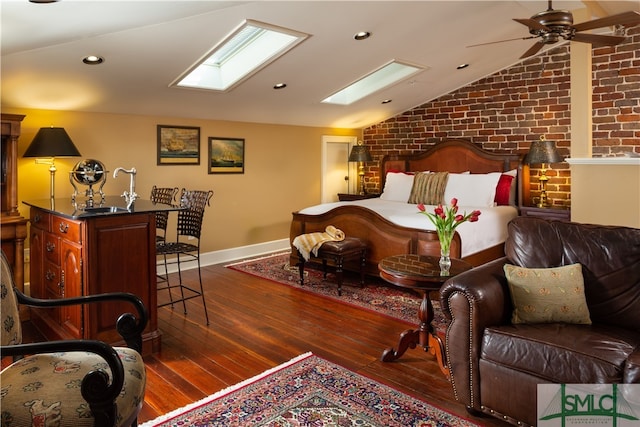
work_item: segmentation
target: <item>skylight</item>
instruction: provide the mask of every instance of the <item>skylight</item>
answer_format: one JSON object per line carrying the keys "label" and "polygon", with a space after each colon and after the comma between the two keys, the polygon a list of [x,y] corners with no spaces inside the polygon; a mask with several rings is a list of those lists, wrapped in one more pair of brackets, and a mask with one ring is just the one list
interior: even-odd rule
{"label": "skylight", "polygon": [[247,20],[238,28],[220,43],[200,61],[171,84],[174,86],[223,91],[228,90],[278,58],[307,38],[308,34],[298,32],[251,20]]}
{"label": "skylight", "polygon": [[398,62],[400,61],[393,61],[336,93],[324,99],[322,103],[328,103],[344,105],[349,105],[371,94],[411,76],[423,70],[425,68]]}

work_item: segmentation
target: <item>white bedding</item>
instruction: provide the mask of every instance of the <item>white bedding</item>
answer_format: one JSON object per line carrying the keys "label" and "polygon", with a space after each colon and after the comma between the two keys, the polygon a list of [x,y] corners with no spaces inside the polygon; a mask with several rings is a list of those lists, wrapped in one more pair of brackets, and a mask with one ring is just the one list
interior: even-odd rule
{"label": "white bedding", "polygon": [[[507,236],[507,223],[518,215],[517,209],[513,206],[478,207],[466,206],[459,206],[459,212],[470,212],[477,209],[481,211],[479,221],[474,223],[466,222],[459,225],[456,229],[460,235],[462,243],[462,258],[476,253],[505,241]],[[435,230],[434,226],[426,216],[419,214],[416,205],[402,202],[383,200],[379,198],[374,198],[355,201],[326,203],[302,209],[299,213],[313,215],[321,214],[339,206],[350,205],[358,205],[372,210],[388,220],[398,225],[406,227],[429,230]],[[429,213],[433,211],[434,206],[426,206]]]}

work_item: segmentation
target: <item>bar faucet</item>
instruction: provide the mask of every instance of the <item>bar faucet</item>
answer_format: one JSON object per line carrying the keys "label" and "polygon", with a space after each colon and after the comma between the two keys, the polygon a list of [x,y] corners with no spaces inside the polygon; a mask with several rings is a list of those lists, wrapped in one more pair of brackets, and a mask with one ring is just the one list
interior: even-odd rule
{"label": "bar faucet", "polygon": [[128,170],[121,167],[119,167],[114,170],[113,178],[115,179],[120,171],[121,171],[130,175],[130,186],[128,191],[125,190],[122,195],[127,203],[127,209],[131,206],[135,200],[135,199],[139,197],[135,192],[135,176],[137,172],[135,167]]}

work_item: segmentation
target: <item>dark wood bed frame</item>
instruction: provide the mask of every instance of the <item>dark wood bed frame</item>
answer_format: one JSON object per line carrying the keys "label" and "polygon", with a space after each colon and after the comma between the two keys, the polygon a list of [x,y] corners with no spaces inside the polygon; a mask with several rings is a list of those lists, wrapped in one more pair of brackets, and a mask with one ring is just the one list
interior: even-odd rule
{"label": "dark wood bed frame", "polygon": [[[348,236],[362,238],[367,244],[367,259],[366,270],[367,274],[378,276],[378,264],[383,258],[393,255],[408,253],[440,256],[440,246],[436,232],[398,226],[372,211],[358,206],[341,206],[319,215],[311,215],[294,212],[290,230],[290,242],[300,234],[323,231],[329,224],[339,228]],[[428,150],[410,155],[387,155],[380,161],[381,189],[383,189],[387,171],[403,171],[407,172],[428,171],[446,171],[456,173],[467,171],[475,173],[503,172],[514,169],[520,169],[520,156],[515,154],[501,154],[484,150],[466,140],[450,139],[437,144]],[[463,258],[474,266],[480,265],[504,255],[503,243]],[[456,233],[451,248],[451,256],[459,259],[461,252],[461,237]],[[292,244],[291,266],[298,263],[297,251]],[[344,267],[357,271],[358,265]]]}

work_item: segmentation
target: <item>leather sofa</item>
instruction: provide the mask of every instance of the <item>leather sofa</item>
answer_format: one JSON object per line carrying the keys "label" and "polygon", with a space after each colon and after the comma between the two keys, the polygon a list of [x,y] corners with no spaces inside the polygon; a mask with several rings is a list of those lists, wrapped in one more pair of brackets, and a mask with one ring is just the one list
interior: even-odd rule
{"label": "leather sofa", "polygon": [[[517,217],[509,225],[504,257],[475,268],[448,280],[440,290],[442,310],[450,322],[446,332],[446,352],[455,399],[467,406],[468,412],[489,414],[516,425],[536,425],[537,385],[542,383],[575,384],[612,383],[640,383],[640,229],[615,226],[591,225],[529,217]],[[546,269],[575,264],[581,264],[586,304],[592,324],[578,324],[567,322],[513,323],[514,305],[504,266],[508,264],[527,268]]]}

